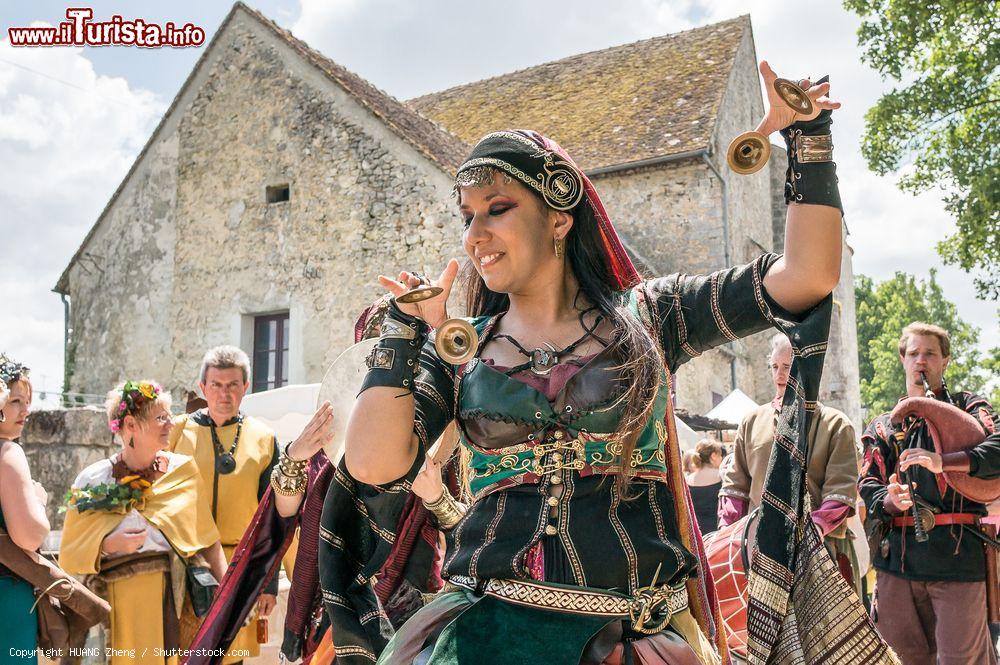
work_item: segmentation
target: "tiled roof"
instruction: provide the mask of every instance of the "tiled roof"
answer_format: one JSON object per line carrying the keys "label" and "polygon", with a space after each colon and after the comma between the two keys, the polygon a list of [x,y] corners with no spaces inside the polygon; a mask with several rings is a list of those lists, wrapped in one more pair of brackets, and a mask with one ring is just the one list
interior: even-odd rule
{"label": "tiled roof", "polygon": [[297,53],[320,69],[384,122],[388,127],[410,143],[426,156],[453,174],[470,148],[460,140],[400,101],[379,89],[364,79],[324,56],[256,10],[238,1],[235,6],[241,8],[253,16],[291,46]]}
{"label": "tiled roof", "polygon": [[560,142],[585,170],[609,167],[708,147],[721,101],[741,38],[751,25],[748,15],[707,26],[579,55],[409,100],[408,104],[471,144],[490,131],[507,128],[532,128]]}

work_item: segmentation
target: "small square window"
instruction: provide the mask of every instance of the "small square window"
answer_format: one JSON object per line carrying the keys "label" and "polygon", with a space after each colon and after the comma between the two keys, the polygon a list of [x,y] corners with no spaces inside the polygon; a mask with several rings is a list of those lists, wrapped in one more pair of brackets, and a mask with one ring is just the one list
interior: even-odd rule
{"label": "small square window", "polygon": [[266,186],[266,202],[269,204],[289,201],[290,197],[290,188],[288,184]]}

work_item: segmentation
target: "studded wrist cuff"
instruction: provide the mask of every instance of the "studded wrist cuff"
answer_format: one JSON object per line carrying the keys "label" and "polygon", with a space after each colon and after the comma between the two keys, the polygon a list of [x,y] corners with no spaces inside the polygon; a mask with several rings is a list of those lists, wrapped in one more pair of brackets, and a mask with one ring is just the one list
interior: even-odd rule
{"label": "studded wrist cuff", "polygon": [[[814,119],[794,123],[780,132],[785,139],[788,159],[784,196],[786,203],[799,203],[825,205],[837,208],[843,212],[836,171],[836,165],[833,159],[833,144],[831,131],[832,115],[831,110],[824,110]],[[816,84],[825,83],[829,77],[822,77]]]}
{"label": "studded wrist cuff", "polygon": [[421,349],[427,340],[430,330],[430,326],[420,319],[403,313],[392,301],[383,321],[379,342],[366,359],[368,371],[362,385],[361,393],[373,386],[394,387],[412,391],[415,374]]}

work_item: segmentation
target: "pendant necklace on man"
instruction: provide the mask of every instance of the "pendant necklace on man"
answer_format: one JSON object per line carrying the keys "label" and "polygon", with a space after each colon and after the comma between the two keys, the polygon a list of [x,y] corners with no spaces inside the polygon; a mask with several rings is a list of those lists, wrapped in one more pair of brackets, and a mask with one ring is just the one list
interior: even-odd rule
{"label": "pendant necklace on man", "polygon": [[214,422],[210,427],[215,453],[215,468],[218,473],[223,475],[227,475],[233,472],[236,467],[236,461],[234,455],[240,439],[242,427],[242,417],[238,421],[235,437],[229,451],[225,451],[218,436]]}

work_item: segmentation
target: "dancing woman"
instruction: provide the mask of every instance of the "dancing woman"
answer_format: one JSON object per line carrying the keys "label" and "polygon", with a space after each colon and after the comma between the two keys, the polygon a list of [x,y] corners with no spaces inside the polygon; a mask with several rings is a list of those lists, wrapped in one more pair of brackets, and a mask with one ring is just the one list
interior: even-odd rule
{"label": "dancing woman", "polygon": [[[782,129],[792,154],[786,190],[789,206],[784,256],[765,255],[748,264],[701,277],[677,275],[642,282],[634,269],[591,182],[555,142],[531,131],[500,131],[482,138],[458,171],[456,185],[465,249],[473,269],[467,275],[468,310],[480,340],[472,361],[456,366],[439,359],[429,335],[447,319],[446,304],[459,264],[451,261],[436,282],[444,292],[418,304],[391,303],[361,392],[348,424],[345,460],[327,494],[320,545],[320,579],[339,661],[346,663],[577,662],[715,663],[726,659],[725,641],[681,469],[669,398],[671,377],[680,365],[710,348],[774,326],[820,344],[825,342],[830,293],[838,281],[841,258],[841,214],[831,147],[828,83],[809,88],[814,112],[799,117],[772,92],[774,73],[762,63],[771,105],[758,130],[766,135]],[[425,452],[452,419],[458,421],[461,443],[471,457],[466,514],[446,495],[430,505],[448,536],[442,575],[453,587],[405,621],[387,645],[387,607],[374,601],[371,584],[401,572],[378,568],[393,550],[411,485],[424,462]],[[397,280],[379,279],[394,297],[428,282],[415,273],[402,272]],[[801,142],[820,147],[801,160],[794,148]]]}

